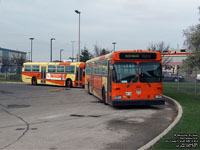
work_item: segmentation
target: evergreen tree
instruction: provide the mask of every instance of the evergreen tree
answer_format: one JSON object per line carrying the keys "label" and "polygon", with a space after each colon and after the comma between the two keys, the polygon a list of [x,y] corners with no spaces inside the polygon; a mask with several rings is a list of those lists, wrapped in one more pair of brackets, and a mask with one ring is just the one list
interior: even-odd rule
{"label": "evergreen tree", "polygon": [[81,62],[85,62],[90,59],[94,57],[93,56],[88,50],[85,46],[83,51],[82,49],[81,51],[80,60]]}

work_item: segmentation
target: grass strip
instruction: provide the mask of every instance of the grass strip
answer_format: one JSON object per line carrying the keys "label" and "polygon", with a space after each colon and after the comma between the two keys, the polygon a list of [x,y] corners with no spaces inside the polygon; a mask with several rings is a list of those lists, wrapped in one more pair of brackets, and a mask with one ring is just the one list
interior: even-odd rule
{"label": "grass strip", "polygon": [[198,94],[187,93],[168,88],[164,88],[164,94],[176,100],[180,103],[183,108],[183,115],[181,119],[177,125],[165,136],[154,146],[150,149],[158,149],[156,150],[162,149],[160,150],[167,149],[178,149],[182,150],[191,149],[199,149],[199,145],[200,137],[199,139],[200,133],[200,95]]}

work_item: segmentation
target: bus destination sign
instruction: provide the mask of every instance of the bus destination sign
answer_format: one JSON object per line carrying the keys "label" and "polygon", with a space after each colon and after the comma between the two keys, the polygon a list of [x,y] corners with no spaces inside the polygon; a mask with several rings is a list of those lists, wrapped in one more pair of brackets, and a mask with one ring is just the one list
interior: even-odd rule
{"label": "bus destination sign", "polygon": [[156,59],[156,53],[120,53],[119,56],[120,59]]}

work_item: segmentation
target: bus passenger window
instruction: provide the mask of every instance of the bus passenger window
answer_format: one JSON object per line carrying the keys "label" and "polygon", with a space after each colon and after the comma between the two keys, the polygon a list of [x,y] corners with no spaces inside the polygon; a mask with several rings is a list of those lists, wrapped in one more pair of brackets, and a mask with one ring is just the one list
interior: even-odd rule
{"label": "bus passenger window", "polygon": [[68,74],[74,74],[75,68],[75,66],[66,66],[65,68],[65,72]]}
{"label": "bus passenger window", "polygon": [[57,66],[57,73],[64,73],[64,66]]}
{"label": "bus passenger window", "polygon": [[39,65],[33,65],[32,68],[32,72],[39,72]]}
{"label": "bus passenger window", "polygon": [[31,65],[25,65],[25,72],[31,72]]}
{"label": "bus passenger window", "polygon": [[49,65],[48,68],[48,72],[51,73],[55,73],[56,71],[56,66],[54,65]]}

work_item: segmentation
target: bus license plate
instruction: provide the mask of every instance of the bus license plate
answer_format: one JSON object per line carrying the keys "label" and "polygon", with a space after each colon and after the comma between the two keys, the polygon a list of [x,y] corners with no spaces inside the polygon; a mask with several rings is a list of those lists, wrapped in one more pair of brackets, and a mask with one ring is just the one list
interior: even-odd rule
{"label": "bus license plate", "polygon": [[132,94],[132,92],[126,92],[125,95],[127,96],[131,96]]}

